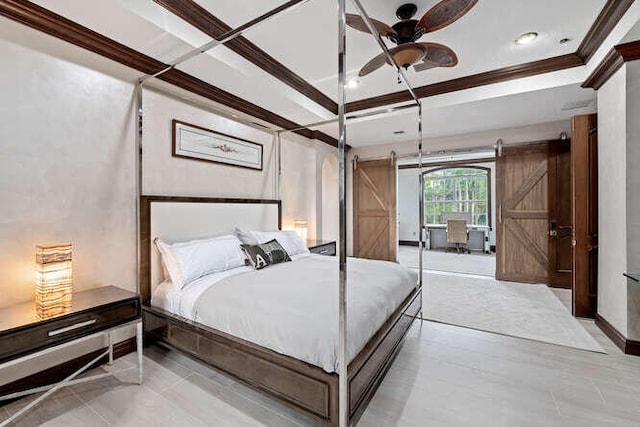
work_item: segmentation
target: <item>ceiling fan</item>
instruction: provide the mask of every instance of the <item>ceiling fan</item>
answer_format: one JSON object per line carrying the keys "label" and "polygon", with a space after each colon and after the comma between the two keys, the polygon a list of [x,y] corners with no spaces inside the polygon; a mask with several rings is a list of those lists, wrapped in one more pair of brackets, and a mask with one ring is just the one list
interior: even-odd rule
{"label": "ceiling fan", "polygon": [[[406,69],[415,64],[414,68],[417,72],[437,67],[454,67],[458,62],[457,56],[453,50],[441,44],[428,42],[424,43],[415,42],[425,34],[441,29],[451,24],[463,16],[476,4],[478,0],[442,0],[423,15],[419,21],[411,18],[417,13],[417,6],[412,3],[403,4],[396,11],[396,16],[401,20],[392,26],[374,19],[372,21],[380,36],[386,37],[398,46],[388,49],[398,65]],[[375,57],[361,68],[359,74],[360,78],[382,67],[385,63],[392,65],[384,53]],[[370,33],[365,21],[357,14],[347,14],[346,21],[348,25],[355,29],[363,32]]]}

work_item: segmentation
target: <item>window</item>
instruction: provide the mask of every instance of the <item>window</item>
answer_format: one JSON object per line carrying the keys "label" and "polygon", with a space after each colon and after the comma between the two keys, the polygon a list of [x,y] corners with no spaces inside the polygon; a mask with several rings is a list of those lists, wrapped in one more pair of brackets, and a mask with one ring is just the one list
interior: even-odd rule
{"label": "window", "polygon": [[425,224],[442,224],[441,214],[445,212],[466,212],[470,213],[472,225],[489,225],[490,199],[489,176],[489,169],[477,167],[458,167],[456,168],[445,168],[427,172],[423,175],[424,181]]}

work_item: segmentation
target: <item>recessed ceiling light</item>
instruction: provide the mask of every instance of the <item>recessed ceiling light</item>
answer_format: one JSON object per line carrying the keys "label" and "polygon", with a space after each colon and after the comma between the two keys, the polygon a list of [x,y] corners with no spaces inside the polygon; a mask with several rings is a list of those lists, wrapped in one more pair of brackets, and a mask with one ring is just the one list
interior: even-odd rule
{"label": "recessed ceiling light", "polygon": [[347,88],[352,89],[356,88],[359,84],[360,82],[359,80],[354,78],[347,81],[346,86]]}
{"label": "recessed ceiling light", "polygon": [[571,39],[569,38],[564,38],[559,41],[559,43],[562,45],[567,45],[570,41],[571,43]]}
{"label": "recessed ceiling light", "polygon": [[528,44],[532,42],[538,37],[538,33],[534,32],[529,32],[524,34],[523,34],[516,39],[515,43],[519,45],[523,45]]}

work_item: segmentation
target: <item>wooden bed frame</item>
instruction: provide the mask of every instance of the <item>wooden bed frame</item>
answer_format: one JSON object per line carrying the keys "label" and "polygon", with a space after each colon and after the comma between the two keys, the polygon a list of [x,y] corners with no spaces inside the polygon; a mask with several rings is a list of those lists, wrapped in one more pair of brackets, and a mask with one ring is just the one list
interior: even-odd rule
{"label": "wooden bed frame", "polygon": [[[163,310],[150,305],[151,291],[151,202],[194,203],[269,203],[278,205],[278,220],[281,227],[281,202],[276,200],[199,198],[187,197],[141,196],[141,260],[140,277],[145,336],[148,342],[159,342],[223,372],[257,390],[330,426],[338,426],[338,374],[326,373],[323,369]],[[400,347],[409,328],[420,313],[422,301],[420,287],[412,291],[348,366],[349,388],[349,409],[350,423],[355,423],[363,413],[385,375]]]}

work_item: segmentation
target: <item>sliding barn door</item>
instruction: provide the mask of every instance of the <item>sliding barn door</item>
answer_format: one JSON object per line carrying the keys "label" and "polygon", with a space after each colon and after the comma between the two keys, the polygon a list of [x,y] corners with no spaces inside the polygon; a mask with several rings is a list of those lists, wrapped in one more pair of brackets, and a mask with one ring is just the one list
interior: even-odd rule
{"label": "sliding barn door", "polygon": [[375,161],[357,162],[354,166],[354,207],[353,211],[354,243],[354,256],[361,258],[392,261],[397,261],[396,210],[396,168],[391,160],[377,160]]}
{"label": "sliding barn door", "polygon": [[548,221],[549,217],[548,168],[549,146],[546,142],[519,147],[506,147],[496,155],[497,195],[497,209],[498,207],[496,277],[500,280],[534,283],[548,283],[549,275],[549,238]]}

